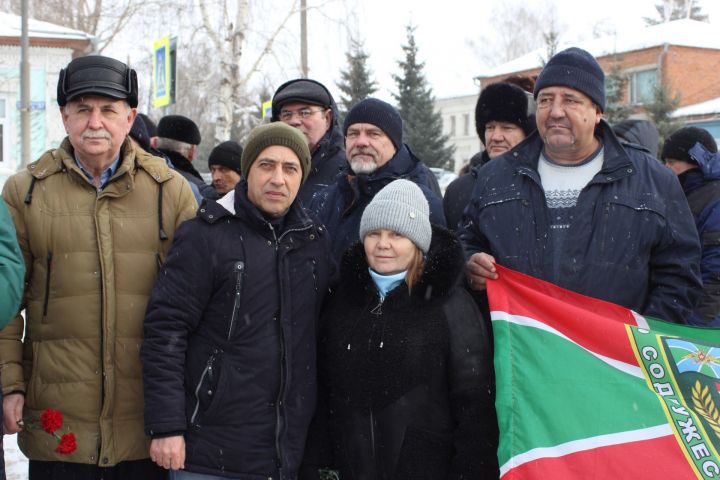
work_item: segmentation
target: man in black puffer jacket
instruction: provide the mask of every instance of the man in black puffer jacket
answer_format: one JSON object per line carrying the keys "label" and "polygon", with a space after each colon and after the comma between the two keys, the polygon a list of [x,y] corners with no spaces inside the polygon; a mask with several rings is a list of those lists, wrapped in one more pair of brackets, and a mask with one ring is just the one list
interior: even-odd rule
{"label": "man in black puffer jacket", "polygon": [[280,122],[258,127],[250,135],[242,155],[242,178],[235,189],[217,201],[207,200],[194,219],[182,225],[150,298],[145,323],[145,339],[142,348],[146,432],[153,438],[150,453],[156,464],[175,470],[173,478],[184,479],[185,472],[234,478],[294,479],[302,457],[308,425],[315,407],[316,385],[315,350],[315,324],[330,275],[329,242],[324,228],[307,214],[295,199],[301,183],[307,178],[311,155],[300,132]]}

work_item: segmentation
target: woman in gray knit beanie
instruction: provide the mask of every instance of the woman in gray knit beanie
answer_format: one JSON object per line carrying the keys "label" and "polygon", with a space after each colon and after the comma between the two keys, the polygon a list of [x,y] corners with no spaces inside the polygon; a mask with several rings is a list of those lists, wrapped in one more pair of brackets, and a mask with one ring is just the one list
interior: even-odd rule
{"label": "woman in gray knit beanie", "polygon": [[341,260],[339,282],[326,300],[320,324],[318,363],[320,398],[316,415],[318,428],[310,430],[300,480],[315,478],[320,467],[338,470],[341,478],[434,480],[452,478],[498,478],[496,420],[493,407],[492,360],[488,334],[474,301],[459,284],[464,264],[462,245],[450,231],[430,224],[428,203],[417,184],[398,178],[377,193],[362,215],[359,234],[361,242],[348,249]]}

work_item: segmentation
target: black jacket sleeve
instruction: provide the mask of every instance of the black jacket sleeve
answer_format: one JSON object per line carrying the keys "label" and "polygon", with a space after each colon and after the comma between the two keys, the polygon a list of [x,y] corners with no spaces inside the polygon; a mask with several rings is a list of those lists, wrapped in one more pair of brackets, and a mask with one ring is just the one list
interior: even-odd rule
{"label": "black jacket sleeve", "polygon": [[145,427],[147,435],[160,437],[170,432],[182,432],[186,430],[185,395],[184,391],[185,359],[189,333],[196,329],[210,296],[213,283],[210,249],[207,245],[201,220],[196,219],[184,223],[177,231],[168,258],[160,270],[147,307],[144,328],[144,339],[140,354],[143,370],[145,410]]}
{"label": "black jacket sleeve", "polygon": [[497,458],[498,434],[497,420],[494,405],[494,375],[489,336],[476,305],[468,293],[461,288],[457,288],[445,305],[445,313],[448,321],[450,356],[448,364],[448,372],[451,408],[455,423],[454,438],[454,457],[452,461],[449,480],[474,478],[491,479],[500,477]]}

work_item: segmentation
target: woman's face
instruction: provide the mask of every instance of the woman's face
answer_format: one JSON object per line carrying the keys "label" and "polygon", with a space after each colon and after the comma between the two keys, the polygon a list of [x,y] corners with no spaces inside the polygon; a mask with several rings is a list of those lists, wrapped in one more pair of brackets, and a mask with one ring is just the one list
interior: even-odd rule
{"label": "woman's face", "polygon": [[364,247],[368,263],[371,268],[378,273],[385,275],[398,273],[408,269],[413,258],[417,248],[409,239],[398,233],[391,230],[383,229],[369,231],[364,238]]}

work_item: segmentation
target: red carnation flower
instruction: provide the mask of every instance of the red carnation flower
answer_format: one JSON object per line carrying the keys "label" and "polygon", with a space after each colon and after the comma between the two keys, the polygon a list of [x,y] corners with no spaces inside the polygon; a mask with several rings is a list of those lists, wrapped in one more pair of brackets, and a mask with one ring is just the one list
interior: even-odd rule
{"label": "red carnation flower", "polygon": [[58,411],[51,408],[47,408],[42,414],[40,418],[42,429],[51,435],[57,430],[62,427],[63,422],[63,418],[62,414]]}
{"label": "red carnation flower", "polygon": [[75,435],[73,433],[70,433],[62,435],[59,445],[54,451],[60,454],[71,454],[76,450],[77,446]]}

